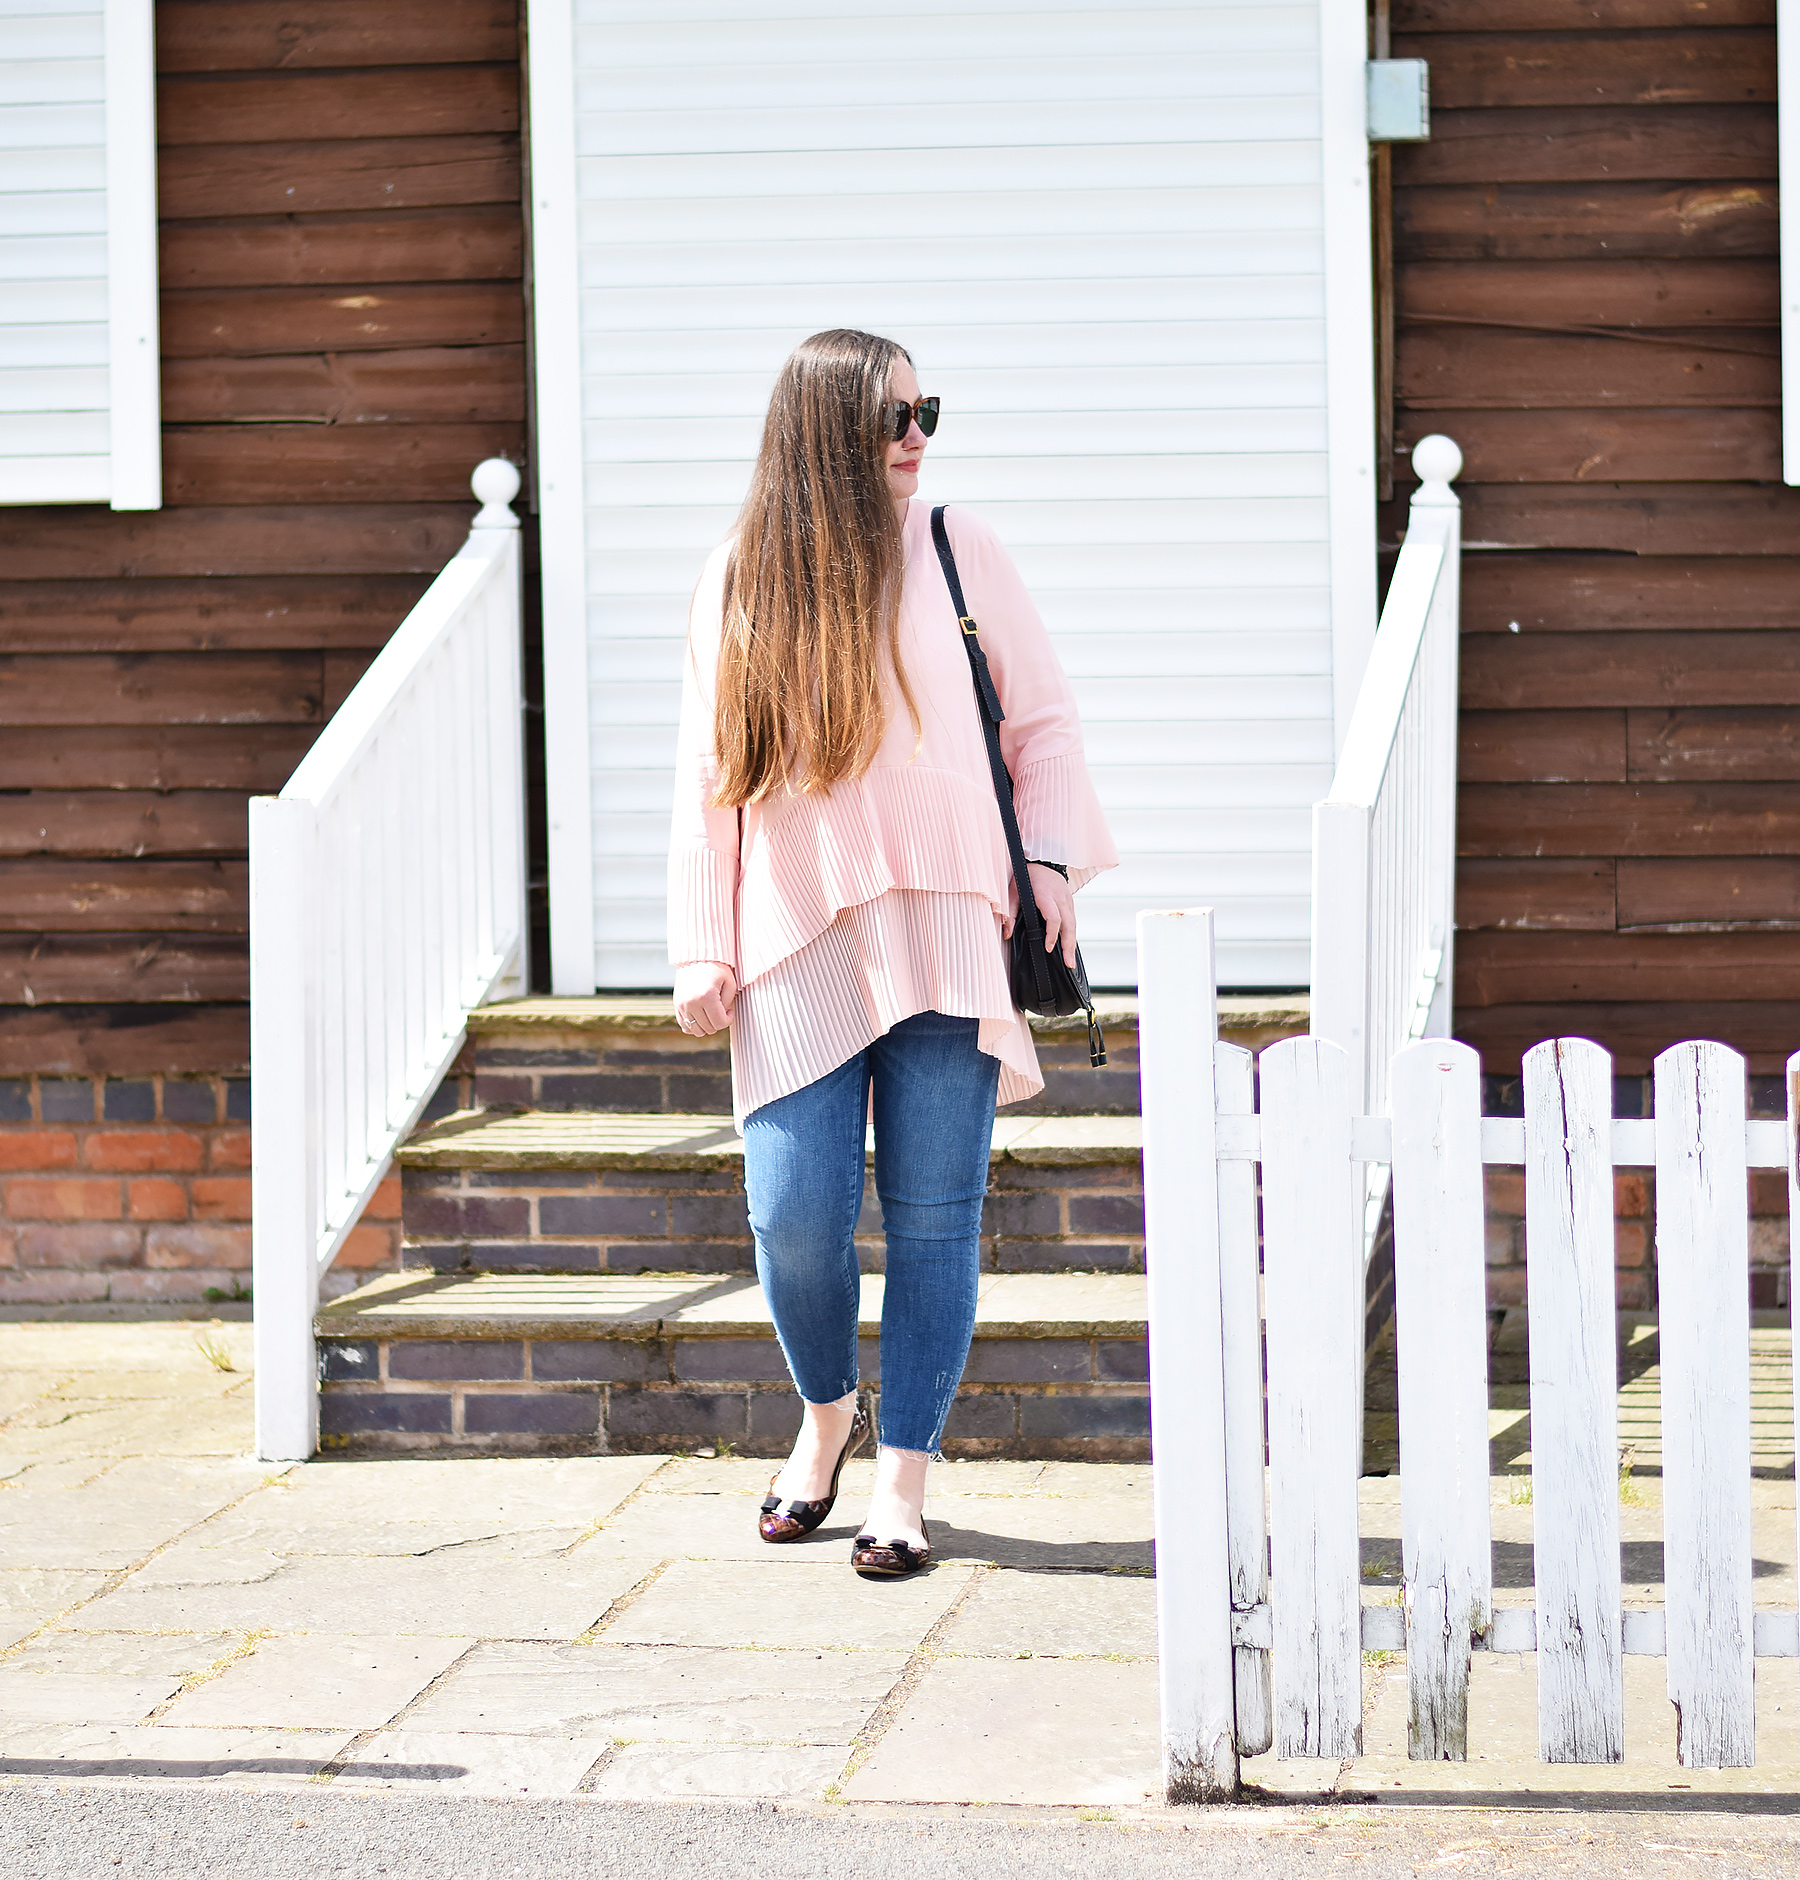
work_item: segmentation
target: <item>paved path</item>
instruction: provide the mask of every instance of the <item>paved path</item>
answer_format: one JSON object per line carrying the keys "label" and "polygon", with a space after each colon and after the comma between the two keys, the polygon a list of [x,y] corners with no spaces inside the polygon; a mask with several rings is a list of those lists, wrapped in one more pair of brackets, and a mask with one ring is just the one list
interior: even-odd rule
{"label": "paved path", "polygon": [[[157,1794],[165,1824],[183,1794],[220,1821],[358,1806],[366,1823],[410,1820],[418,1797],[544,1805],[573,1850],[601,1811],[676,1801],[698,1822],[743,1821],[743,1805],[775,1803],[811,1836],[854,1820],[977,1819],[969,1810],[1021,1811],[1009,1842],[1024,1862],[1038,1823],[1096,1818],[1162,1849],[1195,1818],[1159,1808],[1148,1469],[1136,1465],[945,1464],[930,1512],[939,1565],[916,1581],[870,1586],[848,1571],[849,1517],[797,1548],[768,1549],[753,1530],[768,1465],[726,1457],[327,1461],[278,1469],[251,1461],[247,1324],[125,1321],[0,1324],[0,1782],[12,1803],[87,1795],[83,1819],[131,1839],[131,1794]],[[1678,1769],[1659,1661],[1629,1659],[1628,1763],[1618,1770],[1547,1769],[1535,1760],[1534,1658],[1477,1657],[1471,1763],[1457,1768],[1406,1762],[1404,1662],[1369,1660],[1365,1756],[1352,1764],[1247,1764],[1264,1808],[1207,1815],[1241,1824],[1219,1848],[1270,1848],[1271,1824],[1376,1822],[1363,1798],[1426,1808],[1575,1806],[1604,1812],[1589,1828],[1640,1868],[1676,1828],[1610,1826],[1614,1809],[1709,1810],[1707,1833],[1800,1809],[1800,1665],[1759,1666],[1760,1767],[1712,1775]],[[1757,1482],[1758,1602],[1794,1603],[1794,1483]],[[1493,1481],[1497,1579],[1503,1599],[1529,1604],[1531,1508],[1522,1475]],[[1399,1483],[1389,1477],[1363,1483],[1366,1598],[1391,1600],[1398,1585]],[[1625,1509],[1627,1599],[1660,1596],[1660,1512],[1654,1478],[1632,1484]],[[1397,1828],[1382,1847],[1433,1844],[1432,1865],[1477,1872],[1434,1829]],[[845,1515],[859,1513],[868,1464],[847,1471]],[[1484,1864],[1503,1839],[1466,1848]]]}

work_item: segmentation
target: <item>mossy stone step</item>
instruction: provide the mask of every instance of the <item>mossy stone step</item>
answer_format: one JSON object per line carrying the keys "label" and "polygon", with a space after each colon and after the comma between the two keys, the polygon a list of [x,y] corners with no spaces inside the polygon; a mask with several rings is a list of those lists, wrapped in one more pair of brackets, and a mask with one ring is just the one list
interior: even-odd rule
{"label": "mossy stone step", "polygon": [[[751,1454],[783,1454],[797,1429],[798,1406],[762,1291],[750,1275],[584,1275],[388,1275],[320,1310],[314,1323],[321,1356],[323,1442],[327,1448],[520,1452],[664,1451],[725,1443]],[[974,1346],[943,1445],[948,1453],[1033,1458],[1143,1459],[1149,1453],[1144,1281],[1138,1274],[988,1274],[980,1279]],[[860,1361],[865,1383],[879,1389],[882,1278],[873,1274],[862,1279]]]}
{"label": "mossy stone step", "polygon": [[[743,1144],[725,1117],[692,1115],[488,1111],[447,1117],[421,1130],[401,1151],[405,1269],[444,1272],[639,1273],[748,1272],[754,1265],[744,1186]],[[1141,1123],[1137,1116],[1007,1117],[997,1119],[982,1224],[984,1266],[989,1272],[1143,1271]],[[870,1167],[857,1234],[864,1269],[880,1270],[886,1253]]]}
{"label": "mossy stone step", "polygon": [[[468,1018],[469,1045],[447,1082],[434,1114],[464,1107],[723,1115],[732,1109],[728,1041],[722,1037],[694,1038],[680,1032],[667,994],[524,998],[481,1008]],[[1131,1114],[1138,1110],[1137,1005],[1134,996],[1104,994],[1097,1004],[1109,1045],[1109,1064],[1098,1070],[1089,1064],[1085,1015],[1031,1019],[1046,1089],[1020,1109],[1034,1115]],[[1227,995],[1218,1002],[1222,1037],[1253,1049],[1308,1029],[1309,1007],[1305,995]]]}

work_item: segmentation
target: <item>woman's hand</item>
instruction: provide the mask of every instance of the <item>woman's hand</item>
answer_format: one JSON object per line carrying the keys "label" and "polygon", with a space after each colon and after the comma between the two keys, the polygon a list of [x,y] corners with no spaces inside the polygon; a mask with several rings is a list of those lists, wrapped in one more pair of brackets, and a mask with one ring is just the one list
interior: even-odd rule
{"label": "woman's hand", "polygon": [[707,1036],[728,1028],[738,988],[734,971],[730,966],[717,962],[703,961],[681,965],[675,970],[674,1001],[678,1021],[683,1031],[696,1036]]}
{"label": "woman's hand", "polygon": [[[1046,952],[1055,952],[1060,939],[1064,962],[1072,968],[1075,963],[1077,942],[1074,894],[1066,879],[1054,870],[1035,863],[1029,866],[1029,876],[1037,906],[1046,928]],[[1016,924],[1016,919],[1009,919],[1003,929],[1003,938],[1010,938]]]}

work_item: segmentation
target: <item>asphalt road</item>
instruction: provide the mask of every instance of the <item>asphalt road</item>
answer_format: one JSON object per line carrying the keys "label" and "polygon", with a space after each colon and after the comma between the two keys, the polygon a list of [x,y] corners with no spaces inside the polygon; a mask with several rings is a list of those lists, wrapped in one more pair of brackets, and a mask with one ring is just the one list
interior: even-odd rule
{"label": "asphalt road", "polygon": [[1261,1806],[1090,1819],[1041,1812],[934,1808],[462,1800],[375,1793],[259,1792],[138,1782],[130,1786],[16,1783],[0,1787],[0,1872],[12,1880],[309,1880],[331,1876],[503,1880],[508,1876],[736,1880],[749,1873],[948,1880],[1040,1880],[1069,1873],[1085,1880],[1160,1880],[1160,1876],[1267,1876],[1269,1880],[1378,1880],[1413,1874],[1605,1876],[1645,1880],[1700,1873],[1735,1880],[1800,1874],[1800,1807],[1792,1796],[1734,1810],[1671,1808],[1656,1812]]}

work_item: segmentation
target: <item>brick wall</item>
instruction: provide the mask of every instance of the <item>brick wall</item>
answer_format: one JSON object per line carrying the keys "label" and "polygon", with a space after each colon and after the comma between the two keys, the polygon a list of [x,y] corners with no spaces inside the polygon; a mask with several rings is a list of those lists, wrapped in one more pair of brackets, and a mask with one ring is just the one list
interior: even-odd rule
{"label": "brick wall", "polygon": [[[247,1296],[251,1278],[249,1081],[237,1077],[152,1078],[22,1078],[0,1081],[0,1305],[111,1301],[188,1301]],[[375,1272],[399,1265],[400,1182],[395,1175],[383,1183],[325,1279],[327,1296],[345,1292]]]}

